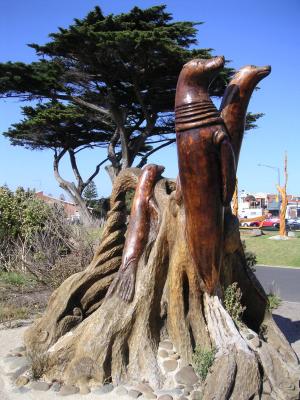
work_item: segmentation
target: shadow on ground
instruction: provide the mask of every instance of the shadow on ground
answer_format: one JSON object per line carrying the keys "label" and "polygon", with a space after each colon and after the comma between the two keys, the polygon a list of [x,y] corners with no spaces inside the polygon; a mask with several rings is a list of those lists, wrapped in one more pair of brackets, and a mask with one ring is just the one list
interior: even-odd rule
{"label": "shadow on ground", "polygon": [[291,319],[281,316],[282,315],[273,314],[273,317],[276,323],[288,340],[291,345],[299,340],[300,340],[300,321],[292,321]]}

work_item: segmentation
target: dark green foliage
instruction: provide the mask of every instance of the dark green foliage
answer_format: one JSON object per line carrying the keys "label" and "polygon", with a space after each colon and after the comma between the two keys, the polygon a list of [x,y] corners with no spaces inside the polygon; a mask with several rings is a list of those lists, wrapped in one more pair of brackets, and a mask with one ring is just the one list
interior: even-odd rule
{"label": "dark green foliage", "polygon": [[217,350],[216,348],[208,349],[202,349],[201,347],[197,346],[196,347],[192,357],[193,363],[193,365],[197,374],[198,374],[202,382],[205,380],[210,369],[213,364]]}
{"label": "dark green foliage", "polygon": [[224,295],[224,304],[225,308],[231,317],[235,322],[237,324],[241,324],[242,320],[241,320],[243,312],[247,308],[243,306],[242,305],[241,301],[242,297],[242,293],[239,287],[238,286],[237,282],[235,282],[225,288]]}
{"label": "dark green foliage", "polygon": [[254,273],[255,271],[255,267],[257,263],[257,258],[255,254],[256,253],[250,252],[252,251],[247,251],[246,246],[246,245],[245,241],[242,241],[242,245],[244,250],[245,257],[247,265]]}
{"label": "dark green foliage", "polygon": [[24,239],[33,234],[44,226],[44,224],[51,212],[50,207],[35,197],[34,192],[29,190],[25,191],[23,188],[19,188],[14,192],[10,191],[7,187],[0,187],[0,212],[1,216],[0,221],[0,240],[2,243],[10,240],[16,240],[18,237]]}
{"label": "dark green foliage", "polygon": [[86,187],[83,192],[83,198],[86,202],[89,207],[95,207],[97,203],[97,199],[98,195],[96,186],[94,182],[95,181],[91,181]]}
{"label": "dark green foliage", "polygon": [[[57,32],[49,34],[50,41],[44,45],[30,44],[41,60],[29,64],[8,62],[0,64],[0,93],[5,97],[17,97],[21,99],[45,101],[47,103],[23,108],[24,120],[12,126],[5,135],[10,138],[12,144],[24,146],[31,149],[51,148],[55,150],[57,164],[68,151],[72,158],[71,162],[75,162],[75,153],[87,147],[104,146],[108,149],[109,172],[112,179],[123,169],[132,166],[137,157],[142,157],[139,166],[145,165],[149,155],[161,148],[174,142],[174,99],[178,75],[184,63],[195,57],[207,58],[211,57],[211,49],[197,49],[196,28],[200,23],[185,21],[175,22],[166,10],[166,6],[161,5],[143,9],[135,7],[128,13],[104,16],[100,8],[96,7],[84,18],[75,20],[68,28],[59,28]],[[233,70],[226,68],[210,86],[210,95],[221,96]],[[247,122],[247,129],[254,127],[258,115],[251,114]],[[77,195],[81,196],[85,185],[78,179]],[[60,181],[61,186],[72,196],[72,189]]]}

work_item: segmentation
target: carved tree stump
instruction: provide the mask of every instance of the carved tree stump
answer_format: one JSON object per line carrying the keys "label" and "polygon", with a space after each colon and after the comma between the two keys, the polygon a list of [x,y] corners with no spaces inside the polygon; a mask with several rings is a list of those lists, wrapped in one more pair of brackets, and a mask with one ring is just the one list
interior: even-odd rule
{"label": "carved tree stump", "polygon": [[[220,252],[221,266],[212,286],[203,281],[199,269],[191,255],[189,233],[186,229],[186,211],[179,183],[161,178],[154,186],[151,199],[157,206],[158,219],[154,213],[149,213],[149,230],[147,240],[138,259],[134,297],[124,301],[118,290],[114,290],[107,296],[108,289],[113,281],[118,282],[124,263],[124,249],[126,226],[125,195],[127,190],[137,187],[141,171],[136,169],[129,169],[121,173],[116,179],[111,198],[111,208],[102,238],[93,260],[86,270],[69,277],[52,295],[44,315],[26,332],[25,341],[28,353],[35,357],[47,359],[45,377],[82,387],[110,381],[117,384],[121,382],[149,382],[155,389],[169,384],[157,360],[158,345],[160,341],[167,338],[171,340],[181,358],[181,366],[190,364],[195,346],[203,348],[216,347],[217,353],[213,366],[202,386],[203,400],[219,399],[247,400],[254,399],[297,400],[299,395],[299,370],[298,359],[287,341],[274,322],[268,308],[267,297],[252,271],[247,265],[240,238],[238,218],[232,214],[230,206],[224,206],[224,216]],[[256,74],[266,73],[267,69],[246,67],[232,79],[222,104],[222,114],[230,135],[235,155],[238,159],[243,131],[243,123],[234,124],[234,115],[240,122],[241,114],[245,114],[250,95],[255,86],[251,80],[257,81]],[[224,289],[233,282],[237,283],[243,294],[241,301],[245,308],[241,323],[237,325],[222,305]],[[244,89],[245,77],[251,84],[247,94]],[[236,103],[237,89],[242,101]],[[210,113],[217,114],[210,104]],[[132,230],[128,229],[127,242]],[[138,226],[136,236],[140,234]]]}

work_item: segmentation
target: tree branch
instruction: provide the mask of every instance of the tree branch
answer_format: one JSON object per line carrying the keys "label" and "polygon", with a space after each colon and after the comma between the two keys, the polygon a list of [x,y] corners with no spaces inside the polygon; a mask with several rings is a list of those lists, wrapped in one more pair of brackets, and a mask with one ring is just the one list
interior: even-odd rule
{"label": "tree branch", "polygon": [[145,154],[141,159],[138,165],[137,166],[138,168],[142,168],[147,162],[148,157],[153,154],[157,151],[163,148],[168,146],[173,143],[176,142],[176,139],[172,139],[167,142],[166,142]]}
{"label": "tree branch", "polygon": [[81,194],[84,188],[84,183],[78,168],[74,151],[73,149],[69,149],[68,151],[73,172],[77,182],[77,188],[80,194]]}

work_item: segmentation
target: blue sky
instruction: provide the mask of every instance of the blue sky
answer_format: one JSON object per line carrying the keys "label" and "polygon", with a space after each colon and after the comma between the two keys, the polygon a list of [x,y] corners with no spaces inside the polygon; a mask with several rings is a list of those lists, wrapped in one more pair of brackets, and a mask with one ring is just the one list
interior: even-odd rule
{"label": "blue sky", "polygon": [[[265,117],[259,121],[259,128],[247,134],[244,140],[238,170],[239,188],[248,191],[274,192],[277,179],[277,171],[269,168],[256,166],[260,163],[282,168],[285,149],[288,153],[289,173],[288,189],[289,193],[300,195],[299,165],[300,153],[299,139],[300,89],[299,79],[300,61],[300,0],[258,0],[246,1],[238,0],[216,1],[187,0],[183,1],[115,0],[106,1],[88,0],[1,0],[0,31],[0,61],[4,62],[9,60],[28,62],[35,60],[35,53],[25,44],[34,42],[42,44],[46,41],[48,33],[56,31],[58,26],[68,26],[75,17],[84,17],[95,5],[99,5],[105,14],[126,12],[136,5],[143,8],[159,4],[167,4],[167,10],[172,13],[175,20],[205,21],[199,28],[198,37],[199,47],[212,47],[215,55],[223,55],[232,61],[230,65],[235,69],[247,64],[263,65],[270,64],[272,68],[272,74],[260,83],[261,90],[255,92],[248,109],[253,112],[265,112]],[[39,152],[11,146],[8,140],[0,136],[0,185],[6,183],[13,189],[18,186],[32,187],[54,195],[62,193],[53,176],[52,169],[52,153],[47,151]],[[20,120],[20,104],[15,100],[0,100],[0,132],[5,131],[11,124]],[[149,161],[165,164],[166,168],[165,175],[174,178],[177,174],[176,146],[172,146],[154,155]],[[97,163],[105,157],[105,152],[98,150],[93,150],[81,155],[79,162],[84,176],[87,176]],[[99,195],[108,195],[111,188],[110,181],[104,169],[95,180]],[[60,170],[63,176],[71,179],[71,172],[65,162]]]}

